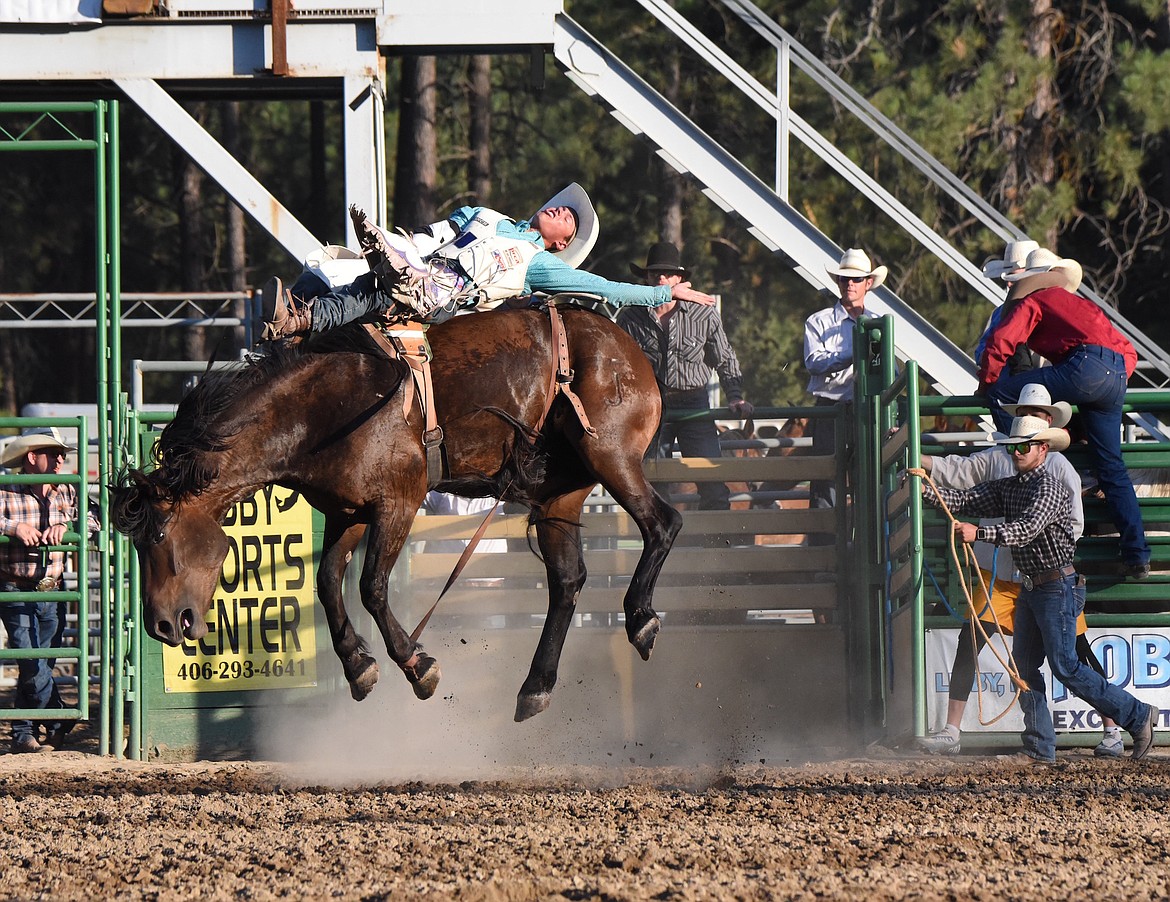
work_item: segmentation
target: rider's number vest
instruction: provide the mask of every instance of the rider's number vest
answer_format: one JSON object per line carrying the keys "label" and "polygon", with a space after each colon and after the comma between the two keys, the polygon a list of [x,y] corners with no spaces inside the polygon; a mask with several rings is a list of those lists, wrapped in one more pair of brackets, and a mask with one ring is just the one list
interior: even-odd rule
{"label": "rider's number vest", "polygon": [[489,302],[498,302],[524,293],[525,278],[530,261],[544,248],[539,244],[527,240],[497,235],[495,230],[498,223],[510,218],[492,210],[481,207],[460,234],[437,248],[429,258],[456,264],[468,280],[466,286],[458,293],[462,295],[475,295]]}

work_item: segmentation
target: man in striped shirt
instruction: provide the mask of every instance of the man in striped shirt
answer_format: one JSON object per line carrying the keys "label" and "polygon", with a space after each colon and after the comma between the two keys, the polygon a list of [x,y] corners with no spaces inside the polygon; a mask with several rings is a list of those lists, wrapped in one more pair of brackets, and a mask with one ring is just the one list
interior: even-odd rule
{"label": "man in striped shirt", "polygon": [[[0,592],[54,591],[61,588],[67,553],[46,548],[62,544],[65,533],[75,527],[78,509],[76,488],[70,484],[11,484],[0,488],[0,531],[9,541],[0,545]],[[0,601],[0,616],[8,636],[8,648],[60,648],[64,625],[64,604],[57,601]],[[75,449],[65,444],[56,428],[36,428],[12,440],[5,449],[0,464],[25,474],[58,475],[67,454]],[[65,707],[53,679],[54,660],[49,658],[19,660],[15,707],[26,709],[57,709]],[[12,723],[12,751],[16,753],[47,751],[60,746],[74,723],[70,721],[44,722],[49,736],[45,744],[39,743],[33,721],[23,720]],[[87,524],[91,534],[99,527],[91,512]]]}
{"label": "man in striped shirt", "polygon": [[1121,724],[1133,737],[1132,759],[1142,759],[1152,746],[1159,711],[1155,705],[1144,704],[1080,661],[1076,651],[1076,620],[1084,605],[1083,582],[1073,568],[1075,541],[1071,502],[1063,484],[1045,464],[1050,448],[1059,451],[1069,447],[1068,434],[1036,417],[1015,417],[1009,435],[999,440],[1013,460],[1017,475],[980,484],[971,489],[923,488],[924,501],[937,507],[944,502],[952,513],[980,517],[1004,517],[1004,522],[985,526],[955,522],[956,539],[968,545],[980,540],[999,546],[1009,546],[1024,583],[1017,600],[1014,623],[1013,658],[1030,690],[1019,696],[1025,724],[1022,740],[1025,754],[1039,763],[1055,762],[1055,733],[1040,666],[1046,656],[1054,678],[1106,716]]}
{"label": "man in striped shirt", "polygon": [[[707,386],[712,369],[717,373],[731,411],[742,418],[752,415],[752,405],[744,399],[740,366],[715,307],[682,303],[674,298],[656,307],[625,307],[620,311],[616,322],[636,340],[654,368],[663,400],[663,420],[652,447],[654,455],[668,455],[676,439],[682,457],[718,458],[722,454],[714,421],[704,417],[668,420],[668,415],[702,412],[710,409]],[[679,249],[670,242],[658,242],[649,249],[645,268],[630,263],[630,270],[652,286],[663,286],[673,292],[679,284],[689,284],[689,270],[681,264]],[[729,491],[723,482],[698,482],[701,510],[730,509]]]}

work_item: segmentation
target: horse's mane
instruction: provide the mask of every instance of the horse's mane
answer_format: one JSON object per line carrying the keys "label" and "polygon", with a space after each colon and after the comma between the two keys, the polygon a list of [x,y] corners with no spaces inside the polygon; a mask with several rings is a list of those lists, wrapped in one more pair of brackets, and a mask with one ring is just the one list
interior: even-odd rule
{"label": "horse's mane", "polygon": [[111,521],[115,528],[139,541],[158,535],[165,518],[159,504],[173,505],[183,498],[200,494],[218,477],[218,463],[212,454],[227,450],[239,429],[223,416],[238,399],[277,377],[320,358],[321,354],[346,350],[371,353],[374,346],[360,329],[336,329],[329,342],[273,343],[262,354],[251,355],[237,367],[214,370],[211,362],[197,385],[179,402],[174,419],[164,428],[152,452],[153,470],[129,468],[118,476],[117,484],[111,487]]}

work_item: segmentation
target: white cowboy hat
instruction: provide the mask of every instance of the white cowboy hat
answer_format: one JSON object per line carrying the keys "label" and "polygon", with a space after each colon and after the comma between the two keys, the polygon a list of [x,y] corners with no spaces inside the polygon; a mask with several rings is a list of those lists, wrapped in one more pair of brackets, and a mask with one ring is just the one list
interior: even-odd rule
{"label": "white cowboy hat", "polygon": [[1029,240],[1007,241],[1002,259],[992,258],[982,266],[982,273],[985,278],[994,279],[1003,277],[1005,273],[1024,268],[1028,255],[1032,252],[1039,249],[1039,243]]}
{"label": "white cowboy hat", "polygon": [[62,439],[60,431],[55,427],[34,427],[27,430],[22,434],[12,439],[4,449],[0,461],[0,465],[10,468],[21,463],[26,453],[37,450],[48,449],[58,450],[67,453],[75,451],[75,447],[67,445]]}
{"label": "white cowboy hat", "polygon": [[1060,401],[1053,403],[1048,389],[1043,385],[1034,383],[1026,384],[1021,390],[1016,404],[1000,404],[1002,409],[1014,417],[1019,415],[1018,411],[1020,407],[1040,408],[1046,410],[1052,417],[1052,426],[1058,428],[1066,426],[1070,420],[1072,415],[1071,406],[1068,402]]}
{"label": "white cowboy hat", "polygon": [[874,281],[871,290],[880,286],[888,274],[888,268],[884,266],[873,267],[867,254],[861,249],[852,248],[846,251],[837,267],[826,265],[826,272],[835,278],[840,277],[872,277]]}
{"label": "white cowboy hat", "polygon": [[1017,443],[1025,441],[1043,441],[1048,443],[1051,451],[1062,451],[1068,448],[1070,444],[1069,434],[1063,429],[1052,427],[1044,420],[1038,417],[1024,416],[1015,418],[1012,423],[1010,434],[993,433],[992,438],[998,445]]}
{"label": "white cowboy hat", "polygon": [[599,221],[595,210],[586,192],[579,184],[573,182],[539,207],[536,213],[553,207],[564,206],[571,208],[577,215],[577,230],[567,246],[555,254],[566,263],[575,268],[582,264],[592,249],[599,235]]}
{"label": "white cowboy hat", "polygon": [[1040,248],[1029,253],[1023,270],[1007,273],[1001,277],[1007,282],[1016,282],[1028,277],[1058,270],[1065,274],[1066,290],[1074,293],[1081,284],[1083,273],[1080,263],[1070,258],[1061,258],[1048,249]]}

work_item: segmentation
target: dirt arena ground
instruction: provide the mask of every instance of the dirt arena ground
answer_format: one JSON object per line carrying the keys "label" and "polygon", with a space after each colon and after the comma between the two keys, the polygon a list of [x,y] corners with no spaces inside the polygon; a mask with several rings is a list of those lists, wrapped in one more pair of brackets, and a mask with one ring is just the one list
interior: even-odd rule
{"label": "dirt arena ground", "polygon": [[1062,752],[1055,767],[1027,767],[997,756],[945,759],[886,756],[811,764],[701,769],[529,769],[488,781],[339,784],[289,765],[234,763],[171,764],[117,761],[78,751],[0,757],[0,897],[7,899],[390,899],[427,897],[472,900],[863,899],[1153,899],[1170,895],[1170,753],[1155,751],[1144,765],[1095,760],[1088,751]]}

